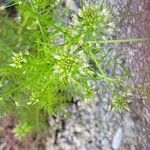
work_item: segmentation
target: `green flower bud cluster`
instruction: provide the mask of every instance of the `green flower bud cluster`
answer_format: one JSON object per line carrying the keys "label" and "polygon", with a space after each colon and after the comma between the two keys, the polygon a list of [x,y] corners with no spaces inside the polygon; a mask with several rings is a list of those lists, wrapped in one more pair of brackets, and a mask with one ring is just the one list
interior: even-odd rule
{"label": "green flower bud cluster", "polygon": [[31,130],[32,129],[31,126],[26,123],[23,124],[21,123],[17,125],[13,131],[15,135],[18,139],[24,138]]}
{"label": "green flower bud cluster", "polygon": [[77,52],[77,50],[75,46],[74,46],[70,48],[65,48],[65,50],[60,52],[60,53],[58,52],[53,55],[56,60],[56,62],[54,66],[54,73],[60,75],[61,73],[61,79],[66,79],[70,82],[71,82],[78,79],[82,77],[82,75],[86,75],[87,72],[88,74],[89,68],[88,60],[87,58],[84,52],[85,51],[81,51]]}
{"label": "green flower bud cluster", "polygon": [[27,61],[23,56],[22,52],[16,53],[13,52],[13,56],[12,59],[13,63],[9,65],[15,68],[22,68],[22,65],[25,63],[27,63]]}
{"label": "green flower bud cluster", "polygon": [[96,5],[92,6],[89,5],[88,7],[88,5],[83,7],[83,11],[79,13],[79,18],[80,16],[83,20],[82,21],[84,22],[82,22],[84,26],[88,28],[89,30],[90,28],[93,29],[91,28],[95,29],[98,19],[100,14],[99,15],[98,7]]}
{"label": "green flower bud cluster", "polygon": [[83,33],[87,35],[91,34],[92,35],[95,37],[100,37],[104,39],[107,38],[104,36],[110,34],[112,35],[115,29],[115,23],[111,21],[112,19],[110,14],[110,10],[103,7],[105,6],[102,5],[86,4],[87,5],[83,6],[83,9],[79,11],[77,15],[74,18],[74,20],[75,24],[81,28],[82,26]]}
{"label": "green flower bud cluster", "polygon": [[125,97],[120,95],[117,95],[116,97],[115,95],[112,103],[112,106],[113,110],[121,112],[121,111],[125,109],[129,110],[128,107],[128,103]]}

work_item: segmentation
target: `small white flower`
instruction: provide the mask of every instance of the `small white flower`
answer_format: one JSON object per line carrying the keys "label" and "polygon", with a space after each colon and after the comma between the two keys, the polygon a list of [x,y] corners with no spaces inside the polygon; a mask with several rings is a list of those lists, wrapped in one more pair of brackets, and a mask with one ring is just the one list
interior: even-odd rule
{"label": "small white flower", "polygon": [[[94,36],[94,37],[99,36],[102,31],[101,29],[105,28],[106,25],[107,27],[107,22],[108,22],[110,18],[109,11],[107,9],[103,8],[101,11],[100,6],[101,5],[96,5],[88,3],[86,3],[82,10],[81,10],[77,13],[77,17],[73,17],[75,18],[75,25],[80,27],[80,26],[82,27],[84,32],[86,33],[84,34],[90,34]],[[77,21],[77,25],[76,23]]]}
{"label": "small white flower", "polygon": [[15,21],[18,23],[22,22],[21,21],[21,17],[20,16],[16,16],[18,17],[15,17]]}
{"label": "small white flower", "polygon": [[21,105],[17,102],[15,102],[15,105],[18,107]]}
{"label": "small white flower", "polygon": [[13,63],[11,64],[9,64],[9,66],[17,68],[22,68],[22,64],[27,63],[27,60],[24,58],[22,53],[21,52],[17,53],[14,53],[13,51],[13,55],[12,59]]}
{"label": "small white flower", "polygon": [[22,1],[20,1],[19,0],[18,5],[21,5],[22,3]]}
{"label": "small white flower", "polygon": [[31,30],[31,27],[29,26],[27,26],[27,30]]}
{"label": "small white flower", "polygon": [[107,40],[107,37],[106,36],[101,36],[102,40],[105,40],[103,41]]}
{"label": "small white flower", "polygon": [[106,15],[108,15],[109,14],[107,10],[108,9],[103,8],[102,13]]}
{"label": "small white flower", "polygon": [[108,22],[108,26],[113,28],[117,28],[116,27],[114,22],[110,22],[109,24]]}
{"label": "small white flower", "polygon": [[61,58],[59,55],[55,54],[53,54],[53,57],[58,60],[62,59]]}
{"label": "small white flower", "polygon": [[53,68],[54,70],[54,74],[61,74],[61,80],[66,79],[70,82],[74,82],[72,81],[77,80],[80,78],[80,75],[85,75],[89,73],[87,70],[89,70],[88,67],[89,67],[87,58],[83,50],[78,51],[78,45],[76,45],[69,48],[70,47],[64,47],[63,51],[58,52],[53,55],[56,60],[56,63]]}
{"label": "small white flower", "polygon": [[113,35],[114,31],[114,29],[110,28],[109,27],[106,31],[107,34],[112,35]]}
{"label": "small white flower", "polygon": [[3,10],[7,7],[3,5],[1,6],[0,7],[0,11],[2,11]]}
{"label": "small white flower", "polygon": [[39,102],[39,99],[38,99],[36,94],[32,92],[30,98],[29,97],[29,102],[27,102],[27,105],[33,105]]}

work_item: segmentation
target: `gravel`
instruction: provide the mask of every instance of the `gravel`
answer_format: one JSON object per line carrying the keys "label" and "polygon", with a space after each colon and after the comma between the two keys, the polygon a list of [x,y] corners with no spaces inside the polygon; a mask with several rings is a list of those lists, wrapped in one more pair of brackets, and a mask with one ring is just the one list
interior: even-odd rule
{"label": "gravel", "polygon": [[[131,126],[127,124],[129,123],[124,120],[132,120],[128,117],[130,117],[129,112],[127,112],[128,115],[116,113],[117,112],[108,112],[105,108],[107,104],[102,102],[105,101],[107,97],[103,97],[102,99],[97,96],[92,102],[88,104],[82,101],[78,101],[77,105],[73,104],[69,110],[72,114],[70,118],[65,119],[65,127],[63,130],[60,122],[59,124],[57,119],[52,121],[50,118],[50,124],[53,125],[54,123],[56,128],[53,130],[55,131],[59,129],[59,131],[56,139],[56,136],[52,138],[47,138],[47,149],[66,150],[79,150],[77,149],[84,150],[101,150],[99,149],[106,150],[117,149],[122,148],[120,149],[125,149],[124,145],[127,141],[128,145],[132,145],[128,148],[131,149],[131,146],[134,147],[134,144],[131,142],[134,141],[135,135],[133,131],[134,136],[130,136],[130,131],[134,129],[134,124],[130,122]],[[127,125],[128,129],[125,129]],[[51,131],[53,135],[55,133]]]}

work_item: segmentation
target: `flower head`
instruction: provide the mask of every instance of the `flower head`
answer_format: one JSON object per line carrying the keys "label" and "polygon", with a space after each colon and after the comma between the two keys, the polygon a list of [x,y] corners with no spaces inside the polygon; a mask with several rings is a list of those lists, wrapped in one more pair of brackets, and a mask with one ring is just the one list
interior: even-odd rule
{"label": "flower head", "polygon": [[116,97],[115,95],[112,105],[113,110],[120,111],[124,110],[125,109],[129,110],[128,109],[128,103],[125,98],[125,97],[121,95],[117,95]]}
{"label": "flower head", "polygon": [[16,137],[19,139],[23,138],[30,132],[32,128],[29,124],[25,123],[21,123],[19,124],[14,128],[13,132],[14,132]]}
{"label": "flower head", "polygon": [[70,81],[74,79],[78,79],[81,76],[86,74],[87,71],[89,66],[88,63],[86,55],[85,56],[84,51],[77,51],[77,47],[75,46],[71,47],[72,48],[67,47],[63,50],[65,51],[61,51],[54,54],[53,55],[56,60],[56,62],[54,66],[54,73],[60,75],[61,73],[61,78],[64,79],[68,79],[66,80]]}
{"label": "flower head", "polygon": [[107,31],[107,29],[111,28],[113,30],[112,26],[109,25],[115,24],[111,23],[112,24],[108,25],[111,19],[109,10],[105,9],[104,6],[91,4],[87,4],[82,8],[84,9],[80,10],[78,14],[74,18],[74,20],[75,24],[81,28],[82,26],[82,30],[87,34],[92,34],[94,36],[99,36],[105,33],[110,34]]}
{"label": "flower head", "polygon": [[85,5],[87,6],[84,6],[82,11],[78,12],[80,13],[78,14],[81,19],[83,25],[86,25],[84,26],[90,29],[94,28],[96,23],[97,23],[99,15],[99,13],[97,5],[92,5],[94,6],[90,5]]}
{"label": "flower head", "polygon": [[23,4],[22,1],[19,1],[18,4],[19,5]]}
{"label": "flower head", "polygon": [[12,59],[13,63],[9,65],[16,68],[22,68],[22,64],[26,63],[27,61],[23,56],[22,52],[16,53],[13,52],[13,56]]}

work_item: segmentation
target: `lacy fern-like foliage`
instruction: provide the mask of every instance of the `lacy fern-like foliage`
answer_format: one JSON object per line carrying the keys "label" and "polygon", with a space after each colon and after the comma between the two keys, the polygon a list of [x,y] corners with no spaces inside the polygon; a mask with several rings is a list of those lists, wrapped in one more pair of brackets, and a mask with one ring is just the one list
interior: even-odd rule
{"label": "lacy fern-like foliage", "polygon": [[[70,104],[72,97],[78,96],[82,99],[91,99],[94,95],[96,91],[89,83],[89,81],[101,81],[106,84],[110,93],[115,91],[116,87],[121,87],[125,84],[123,82],[126,77],[123,70],[121,74],[117,74],[113,67],[116,66],[119,55],[111,56],[110,49],[108,50],[104,49],[105,44],[103,44],[99,41],[104,41],[114,31],[115,25],[110,9],[105,7],[103,3],[97,5],[91,4],[85,5],[82,10],[75,14],[74,14],[72,23],[66,23],[63,18],[69,10],[61,8],[61,1],[49,0],[39,0],[33,1],[26,0],[24,1],[14,1],[17,7],[19,20],[16,17],[16,21],[9,19],[3,15],[0,15],[1,19],[0,20],[1,29],[0,36],[0,57],[1,61],[0,74],[1,81],[0,108],[1,114],[12,113],[16,118],[18,122],[15,131],[17,136],[23,137],[30,132],[36,132],[43,128],[48,114],[56,116],[62,112]],[[116,102],[113,102],[116,108],[123,109],[124,103],[127,108],[125,100],[119,97]],[[106,72],[107,67],[113,69],[112,75],[108,75]]]}

